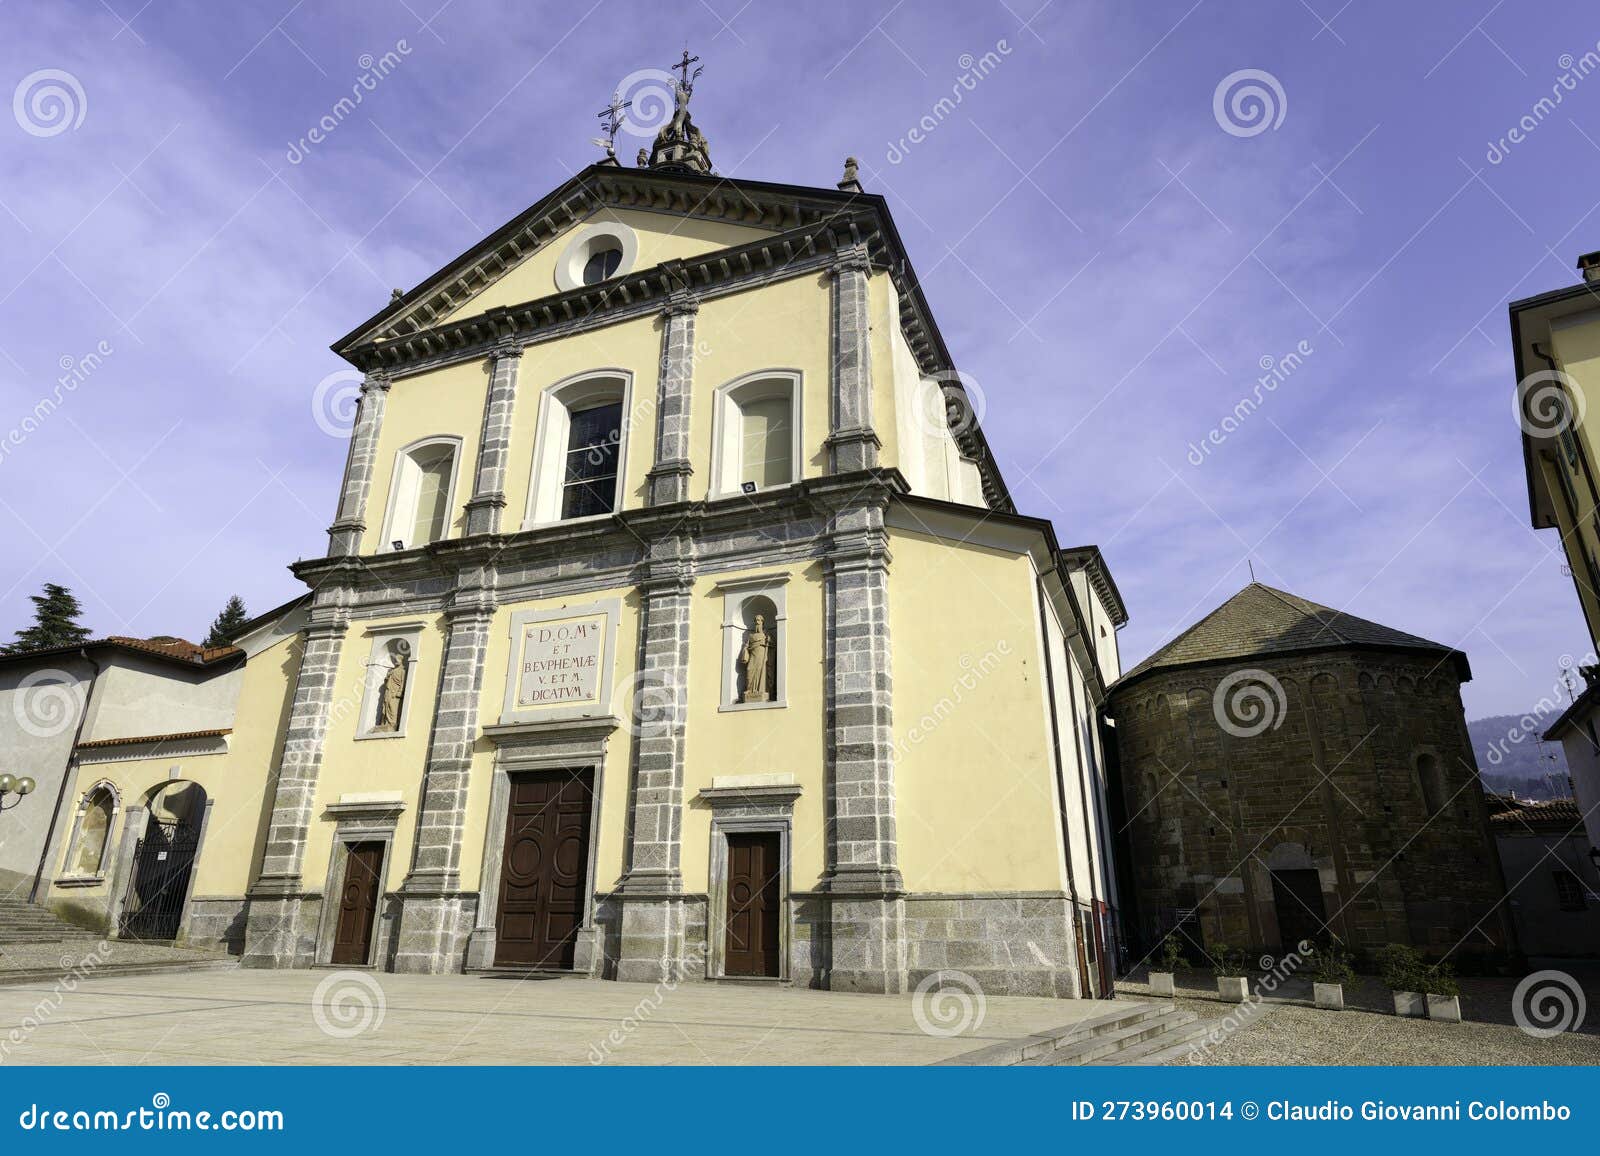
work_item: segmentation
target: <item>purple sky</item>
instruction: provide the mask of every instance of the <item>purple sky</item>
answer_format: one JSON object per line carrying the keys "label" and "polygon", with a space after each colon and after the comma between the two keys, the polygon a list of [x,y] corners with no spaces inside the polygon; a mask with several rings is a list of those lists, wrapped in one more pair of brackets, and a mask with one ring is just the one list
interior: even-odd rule
{"label": "purple sky", "polygon": [[[230,592],[261,611],[299,591],[284,564],[324,550],[345,452],[314,420],[315,386],[340,367],[329,342],[595,158],[595,114],[625,74],[672,62],[686,42],[704,59],[694,110],[723,174],[830,187],[853,152],[867,189],[887,195],[957,362],[984,394],[986,428],[1021,510],[1053,519],[1063,543],[1100,543],[1131,610],[1123,650],[1129,666],[1246,583],[1248,555],[1260,580],[1468,651],[1477,677],[1465,690],[1469,716],[1524,710],[1552,688],[1560,655],[1583,653],[1584,630],[1554,534],[1530,531],[1516,425],[1505,302],[1574,281],[1575,255],[1600,246],[1600,75],[1587,76],[1498,164],[1487,153],[1600,38],[1600,17],[1588,3],[1541,4],[1536,22],[1499,3],[1292,2],[820,4],[727,0],[669,4],[394,1],[216,5],[169,0],[7,5],[0,60],[5,95],[40,69],[68,72],[84,94],[62,132],[43,113],[0,116],[0,442],[55,386],[64,362],[110,349],[56,411],[0,455],[0,636],[27,621],[27,596],[51,579],[76,589],[97,632],[200,634]],[[1212,100],[1222,78],[1245,68],[1269,73],[1283,93],[1281,122],[1251,136],[1223,131]],[[362,76],[364,54],[401,60],[342,124],[294,164],[286,154]],[[1251,416],[1194,466],[1190,449],[1255,389],[1261,363],[1311,350]],[[962,89],[965,60],[993,52],[999,64]],[[915,144],[907,132],[926,116],[938,124]],[[956,89],[962,103],[946,116],[934,106]]]}

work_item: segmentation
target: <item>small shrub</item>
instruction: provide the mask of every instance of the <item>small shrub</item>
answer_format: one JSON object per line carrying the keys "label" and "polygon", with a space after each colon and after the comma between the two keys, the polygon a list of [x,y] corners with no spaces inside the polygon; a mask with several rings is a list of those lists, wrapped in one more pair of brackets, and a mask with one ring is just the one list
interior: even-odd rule
{"label": "small shrub", "polygon": [[1166,937],[1162,944],[1154,964],[1154,970],[1166,972],[1176,972],[1187,965],[1182,941],[1177,933],[1173,932]]}
{"label": "small shrub", "polygon": [[1409,945],[1399,944],[1389,944],[1376,953],[1382,981],[1392,991],[1421,991],[1423,965],[1419,953]]}
{"label": "small shrub", "polygon": [[1448,997],[1458,996],[1460,989],[1454,974],[1453,966],[1447,963],[1441,963],[1427,967],[1421,971],[1419,976],[1420,990],[1427,994]]}
{"label": "small shrub", "polygon": [[1317,948],[1312,957],[1311,974],[1314,981],[1326,984],[1350,984],[1355,978],[1355,971],[1348,953],[1335,944],[1331,943]]}
{"label": "small shrub", "polygon": [[1242,977],[1246,975],[1246,953],[1242,950],[1218,943],[1211,949],[1210,953],[1216,976],[1226,978]]}

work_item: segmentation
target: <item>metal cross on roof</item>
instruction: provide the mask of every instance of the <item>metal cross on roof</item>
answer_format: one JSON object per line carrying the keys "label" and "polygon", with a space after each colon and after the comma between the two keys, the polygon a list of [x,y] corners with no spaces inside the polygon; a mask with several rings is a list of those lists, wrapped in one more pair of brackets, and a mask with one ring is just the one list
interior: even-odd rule
{"label": "metal cross on roof", "polygon": [[692,91],[692,82],[703,70],[703,66],[695,69],[692,77],[689,72],[689,66],[696,63],[701,59],[697,56],[690,56],[685,46],[682,59],[676,64],[671,67],[680,71],[682,76],[681,85],[687,90]]}
{"label": "metal cross on roof", "polygon": [[614,155],[615,138],[622,124],[621,113],[632,106],[633,100],[622,101],[620,91],[613,93],[613,99],[607,108],[596,114],[603,121],[604,138],[593,138],[593,143],[606,149],[608,155]]}

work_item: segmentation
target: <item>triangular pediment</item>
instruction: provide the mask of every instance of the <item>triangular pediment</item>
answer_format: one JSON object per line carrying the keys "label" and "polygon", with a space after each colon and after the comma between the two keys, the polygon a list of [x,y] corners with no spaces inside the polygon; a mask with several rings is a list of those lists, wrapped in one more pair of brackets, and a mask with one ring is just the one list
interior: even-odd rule
{"label": "triangular pediment", "polygon": [[612,224],[626,227],[638,244],[630,263],[635,271],[738,247],[849,212],[875,211],[880,199],[827,190],[597,164],[586,169],[338,341],[333,348],[342,354],[370,342],[399,338],[506,307],[562,293],[558,270],[573,238],[597,226]]}

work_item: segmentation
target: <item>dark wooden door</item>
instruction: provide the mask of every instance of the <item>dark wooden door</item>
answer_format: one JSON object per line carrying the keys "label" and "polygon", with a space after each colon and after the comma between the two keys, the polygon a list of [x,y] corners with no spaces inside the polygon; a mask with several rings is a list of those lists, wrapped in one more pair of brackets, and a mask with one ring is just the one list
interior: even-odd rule
{"label": "dark wooden door", "polygon": [[1327,938],[1326,915],[1319,873],[1313,869],[1272,871],[1274,902],[1279,929],[1281,951],[1293,951],[1301,941],[1321,942]]}
{"label": "dark wooden door", "polygon": [[495,965],[569,969],[573,964],[575,941],[583,919],[587,888],[589,831],[592,802],[592,772],[587,770],[538,772],[512,776],[499,895]]}
{"label": "dark wooden door", "polygon": [[778,833],[729,833],[728,838],[728,899],[725,974],[732,976],[779,976],[780,930],[780,842]]}
{"label": "dark wooden door", "polygon": [[365,842],[350,845],[347,856],[344,881],[340,897],[339,916],[330,963],[363,966],[368,962],[372,935],[382,890],[381,871],[384,849],[383,842]]}

